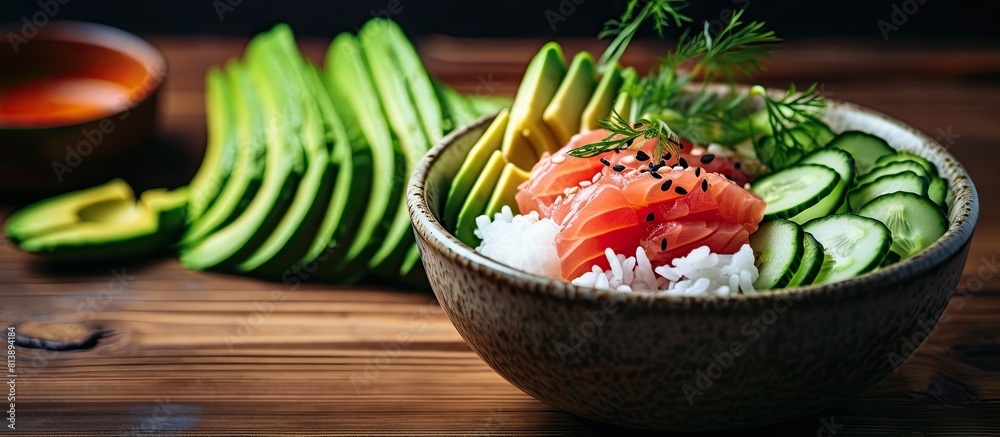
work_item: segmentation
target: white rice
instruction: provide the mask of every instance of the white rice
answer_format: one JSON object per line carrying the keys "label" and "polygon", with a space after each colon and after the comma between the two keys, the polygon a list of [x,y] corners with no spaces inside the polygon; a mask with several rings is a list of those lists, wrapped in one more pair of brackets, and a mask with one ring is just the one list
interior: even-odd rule
{"label": "white rice", "polygon": [[[749,245],[745,243],[737,253],[729,255],[712,253],[707,246],[696,248],[686,256],[674,259],[670,264],[653,267],[641,245],[632,257],[614,253],[610,248],[605,251],[611,269],[602,271],[596,264],[592,270],[571,281],[576,285],[628,292],[637,291],[657,292],[672,295],[717,295],[756,294],[753,284],[758,276],[754,255]],[[498,261],[527,272],[558,279],[562,277],[554,241],[559,227],[550,219],[538,219],[537,213],[515,216],[507,206],[491,220],[485,215],[477,218],[476,236],[483,240],[477,251]]]}
{"label": "white rice", "polygon": [[561,277],[559,260],[555,246],[555,238],[559,227],[550,219],[539,219],[538,214],[534,211],[527,215],[513,215],[509,206],[503,206],[501,212],[495,214],[492,222],[486,214],[476,218],[477,229],[473,233],[483,241],[475,250],[486,256],[520,270],[538,275],[557,278]]}

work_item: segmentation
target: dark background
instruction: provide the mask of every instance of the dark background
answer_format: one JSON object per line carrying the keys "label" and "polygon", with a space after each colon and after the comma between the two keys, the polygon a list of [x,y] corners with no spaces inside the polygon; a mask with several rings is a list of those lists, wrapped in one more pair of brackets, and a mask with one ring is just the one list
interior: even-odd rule
{"label": "dark background", "polygon": [[[299,35],[327,37],[358,26],[373,15],[391,15],[411,35],[434,33],[465,37],[513,37],[596,36],[604,21],[621,13],[626,1],[575,0],[443,1],[400,0],[318,1],[296,0],[172,0],[168,1],[116,0],[40,0],[52,4],[62,1],[54,18],[101,22],[141,34],[209,34],[252,35],[282,21],[288,22]],[[747,7],[747,17],[764,20],[784,38],[837,37],[855,39],[885,39],[877,24],[880,19],[892,24],[893,6],[916,5],[918,9],[890,35],[890,41],[925,40],[1000,42],[1000,2],[987,0],[873,0],[869,1],[747,0],[695,0],[687,12],[697,20],[718,19],[723,10]],[[19,22],[24,17],[30,18],[43,9],[38,0],[1,0],[0,5],[0,22]],[[546,11],[557,13],[566,19],[552,25]],[[384,14],[390,7],[398,13]]]}

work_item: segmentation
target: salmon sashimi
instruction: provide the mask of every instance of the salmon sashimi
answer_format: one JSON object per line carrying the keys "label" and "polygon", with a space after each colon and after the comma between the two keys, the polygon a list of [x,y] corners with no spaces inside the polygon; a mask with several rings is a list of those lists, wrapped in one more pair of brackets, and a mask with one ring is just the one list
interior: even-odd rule
{"label": "salmon sashimi", "polygon": [[[648,166],[656,140],[649,140],[636,149],[607,153],[591,158],[575,158],[565,154],[573,148],[604,138],[604,130],[575,136],[567,147],[535,166],[530,179],[519,187],[517,201],[522,214],[537,210],[540,216],[551,218],[559,227],[556,246],[564,279],[571,280],[591,270],[595,265],[605,269],[610,268],[604,251],[609,248],[618,254],[630,254],[642,246],[653,265],[663,265],[701,246],[708,246],[713,253],[734,254],[758,228],[766,205],[762,199],[731,180],[732,176],[712,172],[679,161],[685,155],[666,157],[660,165]],[[681,169],[678,164],[687,164],[688,168]]]}

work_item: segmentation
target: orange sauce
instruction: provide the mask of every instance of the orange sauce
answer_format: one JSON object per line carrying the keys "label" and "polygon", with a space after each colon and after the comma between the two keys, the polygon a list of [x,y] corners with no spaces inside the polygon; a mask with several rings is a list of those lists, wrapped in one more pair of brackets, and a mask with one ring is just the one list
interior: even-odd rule
{"label": "orange sauce", "polygon": [[143,82],[149,75],[147,69],[136,60],[122,53],[102,47],[82,43],[55,41],[29,41],[15,53],[9,45],[0,50],[0,79],[0,126],[19,127],[38,127],[62,125],[88,121],[117,113],[136,103],[145,96]]}

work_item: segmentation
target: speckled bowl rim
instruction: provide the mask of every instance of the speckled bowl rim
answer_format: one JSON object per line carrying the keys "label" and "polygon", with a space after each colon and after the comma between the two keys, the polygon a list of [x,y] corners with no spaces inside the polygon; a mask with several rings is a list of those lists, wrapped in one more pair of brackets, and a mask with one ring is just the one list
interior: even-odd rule
{"label": "speckled bowl rim", "polygon": [[849,111],[876,118],[910,133],[922,141],[929,154],[937,155],[950,171],[939,168],[942,177],[948,173],[951,204],[948,230],[940,239],[914,256],[888,267],[837,283],[788,288],[750,295],[708,296],[678,296],[652,292],[623,292],[585,287],[521,271],[482,255],[453,236],[434,216],[425,198],[425,181],[441,154],[461,137],[490,123],[496,115],[488,115],[451,133],[428,152],[417,165],[410,179],[406,195],[408,208],[415,231],[430,244],[450,258],[474,268],[490,280],[505,282],[513,289],[523,289],[528,292],[539,293],[560,299],[592,301],[609,299],[622,302],[673,303],[689,306],[713,307],[758,301],[768,302],[779,298],[797,300],[817,297],[842,298],[880,290],[883,286],[928,272],[957,254],[971,239],[979,214],[979,202],[975,187],[966,170],[942,145],[925,134],[896,119],[862,106],[847,102],[827,100],[828,107]]}

